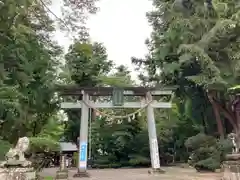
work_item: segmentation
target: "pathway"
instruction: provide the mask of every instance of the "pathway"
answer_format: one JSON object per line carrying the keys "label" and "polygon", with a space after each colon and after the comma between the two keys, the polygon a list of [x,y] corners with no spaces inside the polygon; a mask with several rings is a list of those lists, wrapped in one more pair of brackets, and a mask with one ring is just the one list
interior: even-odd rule
{"label": "pathway", "polygon": [[[87,180],[123,180],[121,179],[128,180],[157,180],[161,179],[168,180],[220,180],[221,174],[219,173],[196,173],[196,171],[192,169],[175,167],[169,167],[163,169],[167,170],[165,174],[157,175],[150,175],[147,173],[149,169],[99,169],[89,170],[89,172],[91,176],[90,178],[80,178],[78,179]],[[46,176],[50,176],[54,177],[57,169],[51,168],[49,169],[44,169],[44,171],[40,174],[42,175],[46,177]],[[77,171],[75,170],[69,170],[69,174],[70,178],[68,179],[73,180],[73,179],[77,180],[77,178],[72,178],[73,174]]]}

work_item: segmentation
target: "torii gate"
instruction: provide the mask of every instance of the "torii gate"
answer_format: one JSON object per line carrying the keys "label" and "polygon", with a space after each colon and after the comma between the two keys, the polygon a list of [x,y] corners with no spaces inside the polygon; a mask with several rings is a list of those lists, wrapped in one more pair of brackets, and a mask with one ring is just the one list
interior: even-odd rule
{"label": "torii gate", "polygon": [[[64,87],[60,87],[60,96],[81,96],[82,100],[78,102],[65,102],[61,103],[61,108],[66,109],[81,109],[81,118],[79,150],[79,156],[78,171],[77,176],[87,176],[87,158],[88,133],[89,113],[89,109],[88,105],[95,108],[141,108],[146,107],[147,111],[147,119],[149,139],[151,161],[152,171],[157,172],[161,171],[160,166],[158,143],[156,129],[155,125],[154,108],[171,108],[172,104],[170,99],[168,102],[159,102],[153,98],[156,96],[168,96],[172,97],[174,88],[160,88],[162,89],[139,87],[126,87],[122,88],[106,87],[70,87],[66,86]],[[89,98],[92,96],[112,96],[112,102],[94,102]],[[145,102],[141,101],[135,102],[124,102],[124,96],[139,96],[145,99]]]}

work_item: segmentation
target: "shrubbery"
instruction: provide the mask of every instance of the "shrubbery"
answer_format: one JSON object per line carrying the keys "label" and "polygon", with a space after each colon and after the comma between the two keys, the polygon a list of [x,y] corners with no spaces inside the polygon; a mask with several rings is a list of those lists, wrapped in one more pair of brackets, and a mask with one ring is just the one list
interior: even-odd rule
{"label": "shrubbery", "polygon": [[12,146],[9,142],[1,140],[0,141],[0,161],[5,160],[5,155]]}
{"label": "shrubbery", "polygon": [[30,137],[30,147],[27,154],[28,154],[31,156],[31,160],[33,164],[34,167],[39,170],[44,167],[48,165],[51,161],[55,155],[55,154],[60,152],[60,147],[59,142],[56,142],[56,141],[49,138],[36,137],[32,137],[31,139]]}
{"label": "shrubbery", "polygon": [[197,135],[192,137],[191,137],[186,140],[185,145],[191,153],[189,160],[189,164],[195,168],[199,171],[213,171],[219,168],[220,168],[221,164],[225,157],[226,153],[230,152],[231,150],[231,142],[228,140],[219,140],[213,137],[214,136],[209,136],[201,133]]}
{"label": "shrubbery", "polygon": [[[114,168],[129,167],[127,166],[134,167],[146,167],[150,166],[151,162],[150,163],[150,158],[148,158],[141,156],[133,156],[127,161],[118,161],[114,156],[108,155],[104,155],[100,156],[100,154],[98,157],[94,159],[91,163],[89,162],[88,164],[92,164],[90,165],[94,168],[100,168],[98,169],[105,168]],[[74,153],[73,158],[73,165],[76,166],[77,166],[78,160],[78,153]]]}
{"label": "shrubbery", "polygon": [[151,161],[150,158],[148,158],[141,156],[134,156],[136,157],[132,157],[129,161],[129,165],[135,167],[146,167],[150,165],[151,165]]}
{"label": "shrubbery", "polygon": [[56,141],[49,138],[35,137],[31,137],[30,140],[30,147],[29,151],[32,153],[45,153],[58,152],[60,151],[60,147],[59,142]]}

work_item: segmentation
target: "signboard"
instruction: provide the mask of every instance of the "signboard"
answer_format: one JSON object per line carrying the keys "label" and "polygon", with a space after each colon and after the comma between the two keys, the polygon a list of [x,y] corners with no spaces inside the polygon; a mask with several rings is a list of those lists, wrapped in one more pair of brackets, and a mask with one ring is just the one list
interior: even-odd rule
{"label": "signboard", "polygon": [[87,165],[87,143],[83,142],[80,144],[80,148],[79,159],[80,160],[79,163],[80,167],[86,167]]}
{"label": "signboard", "polygon": [[112,98],[113,106],[122,106],[124,103],[124,90],[120,88],[114,88],[113,90],[113,94]]}

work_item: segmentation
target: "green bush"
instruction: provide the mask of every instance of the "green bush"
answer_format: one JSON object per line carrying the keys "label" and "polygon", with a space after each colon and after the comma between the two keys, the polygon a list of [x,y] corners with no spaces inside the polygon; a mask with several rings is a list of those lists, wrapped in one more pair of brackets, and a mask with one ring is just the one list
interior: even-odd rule
{"label": "green bush", "polygon": [[105,165],[103,164],[107,165],[111,163],[108,157],[106,156],[99,156],[95,159],[94,164],[99,165]]}
{"label": "green bush", "polygon": [[202,160],[199,161],[195,164],[194,168],[195,166],[196,170],[201,171],[214,171],[220,167],[221,163],[220,161],[215,159],[212,157]]}
{"label": "green bush", "polygon": [[221,164],[225,157],[226,153],[230,152],[231,150],[231,142],[228,140],[219,140],[211,136],[210,136],[203,134],[198,134],[198,135],[191,137],[190,138],[186,140],[185,145],[191,153],[191,155],[188,163],[199,171],[213,171],[219,168]]}
{"label": "green bush", "polygon": [[5,156],[6,154],[12,146],[8,141],[6,141],[0,140],[0,161],[1,161],[5,160]]}
{"label": "green bush", "polygon": [[[109,156],[97,156],[99,157],[95,158],[94,162],[93,160],[92,168],[97,168],[101,169],[106,168],[118,168],[122,166],[121,163],[119,163],[112,161],[111,160]],[[73,165],[76,167],[78,163],[78,154],[80,154],[76,152],[75,154],[74,152],[73,159]]]}
{"label": "green bush", "polygon": [[207,134],[200,133],[195,136],[188,138],[185,142],[185,146],[189,149],[194,151],[195,150],[200,148],[201,147],[212,146],[210,145],[216,144],[217,140],[217,139],[211,136],[205,135]]}
{"label": "green bush", "polygon": [[56,141],[49,138],[37,137],[31,137],[30,140],[30,147],[27,154],[30,154],[31,156],[31,160],[35,169],[36,169],[39,171],[43,168],[48,166],[55,155],[55,154],[60,152],[60,147],[59,142]]}
{"label": "green bush", "polygon": [[99,155],[95,157],[93,162],[93,166],[91,167],[96,168],[117,168],[121,167],[121,163],[120,162],[116,162],[116,158],[112,155]]}
{"label": "green bush", "polygon": [[35,137],[31,137],[30,140],[30,147],[29,151],[32,153],[44,153],[59,152],[60,150],[60,146],[59,142],[56,141],[49,138]]}
{"label": "green bush", "polygon": [[75,167],[77,167],[78,163],[78,155],[79,153],[78,152],[74,152],[73,157],[73,164],[71,164]]}
{"label": "green bush", "polygon": [[151,163],[149,158],[148,158],[141,156],[134,156],[136,157],[132,157],[129,161],[129,165],[134,167],[138,167],[147,166]]}

